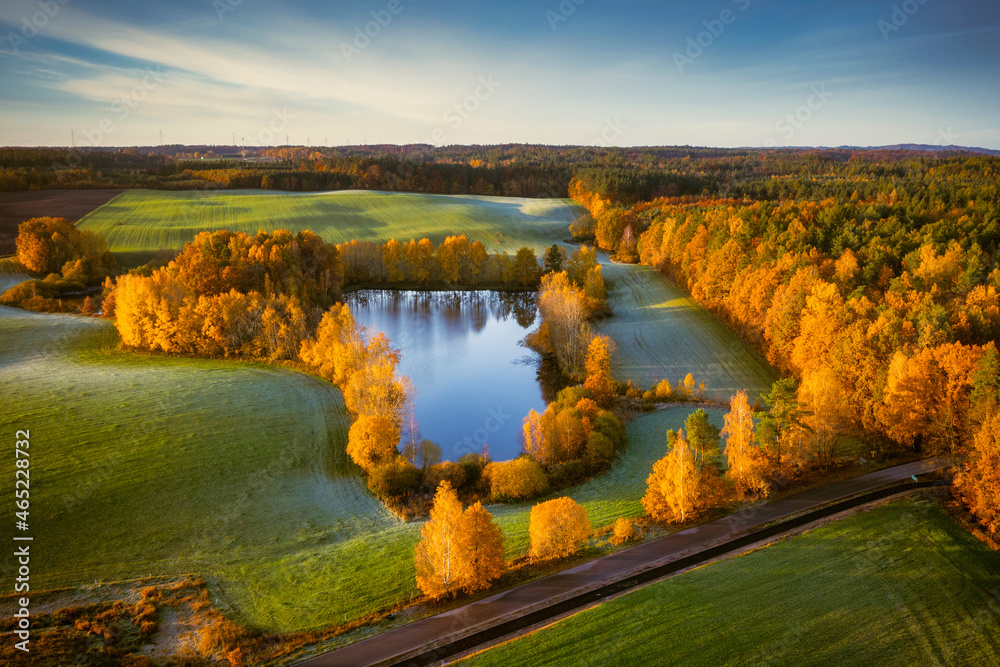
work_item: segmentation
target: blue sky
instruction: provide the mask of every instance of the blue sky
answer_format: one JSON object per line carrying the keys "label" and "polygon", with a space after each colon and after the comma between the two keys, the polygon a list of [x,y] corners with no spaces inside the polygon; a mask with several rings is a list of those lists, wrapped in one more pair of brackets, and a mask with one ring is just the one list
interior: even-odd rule
{"label": "blue sky", "polygon": [[521,142],[563,144],[748,146],[771,145],[879,145],[905,142],[1000,147],[1000,4],[993,0],[909,0],[899,2],[753,0],[677,1],[545,0],[533,1],[383,0],[332,2],[241,0],[178,0],[150,3],[73,0],[3,0],[0,15],[0,145],[68,145],[72,128],[80,145],[149,145],[163,142],[225,144],[284,144],[286,135],[292,144]]}

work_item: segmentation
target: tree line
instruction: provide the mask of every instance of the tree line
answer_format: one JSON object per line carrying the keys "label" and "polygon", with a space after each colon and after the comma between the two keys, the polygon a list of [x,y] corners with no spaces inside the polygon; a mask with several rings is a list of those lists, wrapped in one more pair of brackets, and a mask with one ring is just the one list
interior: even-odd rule
{"label": "tree line", "polygon": [[[975,165],[993,174],[990,158],[950,161],[954,182],[944,177],[928,195],[900,186],[869,199],[855,189],[846,200],[755,202],[739,199],[661,199],[618,208],[596,193],[584,199],[596,221],[598,242],[621,258],[631,257],[660,269],[768,358],[789,380],[775,398],[794,419],[775,417],[766,427],[765,449],[774,451],[780,465],[792,465],[808,459],[824,466],[835,460],[839,443],[852,437],[871,443],[871,456],[897,449],[960,455],[966,470],[956,478],[956,490],[988,525],[996,526],[1000,494],[983,480],[996,473],[990,417],[1000,403],[1000,381],[996,343],[1000,333],[1000,272],[997,262],[997,243],[1000,238],[995,183],[983,184]],[[956,203],[950,193],[964,191],[970,198]]]}
{"label": "tree line", "polygon": [[402,242],[392,239],[384,243],[354,240],[337,246],[344,269],[344,277],[346,285],[383,286],[406,285],[421,288],[462,286],[467,287],[514,289],[529,289],[538,286],[540,271],[538,260],[531,248],[521,247],[513,257],[506,252],[489,254],[481,241],[471,241],[464,235],[447,237],[437,247],[427,238]]}

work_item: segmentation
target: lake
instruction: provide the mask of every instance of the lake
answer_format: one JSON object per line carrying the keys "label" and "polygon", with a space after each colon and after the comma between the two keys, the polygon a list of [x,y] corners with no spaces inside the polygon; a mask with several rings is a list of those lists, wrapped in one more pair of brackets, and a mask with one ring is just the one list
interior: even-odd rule
{"label": "lake", "polygon": [[491,291],[457,291],[447,292],[364,290],[344,295],[356,320],[373,332],[385,332],[393,348],[402,350],[398,372],[409,377],[418,392],[413,406],[421,437],[441,444],[443,460],[457,460],[465,453],[487,451],[493,460],[509,460],[523,452],[522,422],[531,409],[541,411],[566,382],[550,364],[520,342],[537,325],[536,293],[507,293]]}

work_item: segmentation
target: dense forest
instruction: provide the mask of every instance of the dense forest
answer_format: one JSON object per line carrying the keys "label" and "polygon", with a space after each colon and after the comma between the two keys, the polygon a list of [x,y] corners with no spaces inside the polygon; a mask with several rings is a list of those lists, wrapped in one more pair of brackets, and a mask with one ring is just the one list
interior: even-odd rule
{"label": "dense forest", "polygon": [[324,148],[288,147],[243,151],[231,146],[225,154],[193,159],[179,147],[151,149],[90,149],[0,148],[0,192],[63,188],[221,189],[254,188],[294,191],[317,191],[349,189],[536,197],[566,197],[575,179],[586,191],[598,193],[611,204],[628,206],[660,197],[705,196],[773,201],[790,198],[815,201],[831,198],[845,204],[854,194],[867,201],[896,192],[900,198],[926,210],[936,205],[953,206],[969,201],[971,193],[991,194],[996,206],[1000,158],[954,151],[926,152],[856,149],[720,149],[685,147],[604,148],[519,145],[434,147],[418,145]]}
{"label": "dense forest", "polygon": [[776,388],[755,443],[777,466],[807,457],[820,462],[833,460],[838,444],[851,438],[871,443],[871,455],[895,449],[954,454],[967,461],[965,472],[957,477],[957,492],[992,531],[1000,528],[996,479],[998,448],[994,416],[1000,403],[1000,358],[995,344],[1000,336],[1000,268],[997,263],[1000,222],[1000,162],[993,157],[943,159],[912,158],[893,166],[850,161],[838,167],[841,176],[749,179],[727,189],[731,196],[678,196],[641,199],[651,192],[648,179],[585,175],[571,183],[570,193],[592,213],[588,225],[576,225],[577,236],[590,235],[618,260],[653,265],[683,287],[768,358],[789,379]]}

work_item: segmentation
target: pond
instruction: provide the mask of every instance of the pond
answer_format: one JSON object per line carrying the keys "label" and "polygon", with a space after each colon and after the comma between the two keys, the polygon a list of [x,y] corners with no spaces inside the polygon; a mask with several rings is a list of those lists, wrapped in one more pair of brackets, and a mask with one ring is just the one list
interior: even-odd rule
{"label": "pond", "polygon": [[447,292],[364,290],[344,295],[355,318],[372,332],[385,332],[393,348],[402,350],[398,372],[409,377],[417,392],[414,411],[421,437],[441,444],[443,460],[458,460],[464,453],[487,451],[493,460],[509,460],[523,452],[522,421],[532,408],[540,412],[566,382],[550,364],[521,343],[526,335],[536,326],[537,310],[535,293],[507,293],[491,291],[457,291]]}

